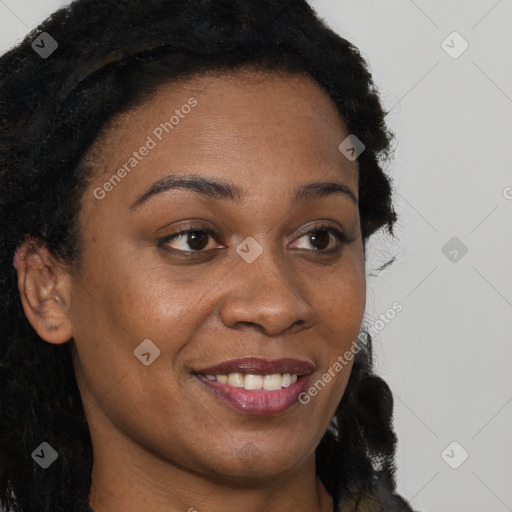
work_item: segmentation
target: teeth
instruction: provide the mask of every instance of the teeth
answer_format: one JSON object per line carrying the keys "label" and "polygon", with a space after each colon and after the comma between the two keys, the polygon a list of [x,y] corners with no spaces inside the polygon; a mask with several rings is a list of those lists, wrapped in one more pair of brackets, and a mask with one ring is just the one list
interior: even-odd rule
{"label": "teeth", "polygon": [[263,377],[260,375],[254,375],[248,374],[245,376],[244,383],[244,388],[247,390],[259,390],[262,388],[263,384]]}
{"label": "teeth", "polygon": [[227,375],[216,375],[216,380],[223,384],[226,384],[228,380],[228,379]]}
{"label": "teeth", "polygon": [[228,375],[223,374],[211,375],[206,375],[207,380],[216,380],[221,383],[236,387],[243,387],[247,390],[260,390],[262,389],[270,391],[288,387],[297,381],[297,374],[292,375],[288,373],[284,374],[260,375],[236,373],[232,373]]}
{"label": "teeth", "polygon": [[282,378],[282,387],[289,387],[291,384],[291,375],[289,374],[284,374]]}
{"label": "teeth", "polygon": [[266,390],[276,390],[281,388],[282,386],[282,382],[283,378],[282,375],[278,374],[273,374],[275,375],[268,375],[264,377],[263,382],[263,388]]}
{"label": "teeth", "polygon": [[240,373],[233,373],[228,375],[227,382],[228,385],[236,387],[244,387],[244,378],[242,374]]}

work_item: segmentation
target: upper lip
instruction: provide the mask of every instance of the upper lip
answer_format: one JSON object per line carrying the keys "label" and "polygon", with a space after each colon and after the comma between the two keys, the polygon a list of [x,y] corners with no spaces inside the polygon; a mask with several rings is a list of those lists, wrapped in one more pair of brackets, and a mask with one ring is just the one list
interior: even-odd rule
{"label": "upper lip", "polygon": [[312,373],[314,369],[314,364],[308,361],[289,358],[285,358],[274,360],[270,360],[254,357],[248,357],[224,362],[217,365],[201,369],[196,371],[197,374],[210,375],[219,375],[233,373],[256,374],[268,375],[273,374],[297,374],[298,376]]}

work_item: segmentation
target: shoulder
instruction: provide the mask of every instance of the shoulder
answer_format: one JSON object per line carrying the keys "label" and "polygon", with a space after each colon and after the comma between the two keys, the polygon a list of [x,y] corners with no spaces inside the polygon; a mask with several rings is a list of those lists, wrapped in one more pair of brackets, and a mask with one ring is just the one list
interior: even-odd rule
{"label": "shoulder", "polygon": [[392,489],[384,482],[375,476],[371,485],[359,495],[357,499],[348,499],[341,497],[338,503],[337,512],[419,512],[412,509],[408,502],[402,497],[394,493]]}

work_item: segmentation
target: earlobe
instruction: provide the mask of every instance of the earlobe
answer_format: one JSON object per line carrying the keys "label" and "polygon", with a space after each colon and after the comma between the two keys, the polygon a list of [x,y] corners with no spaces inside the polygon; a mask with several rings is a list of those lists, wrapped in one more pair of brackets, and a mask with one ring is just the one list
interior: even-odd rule
{"label": "earlobe", "polygon": [[69,316],[70,290],[71,279],[67,270],[48,250],[43,243],[33,238],[28,238],[16,251],[13,262],[18,274],[18,288],[25,315],[32,326],[43,340],[55,344],[62,344],[72,339],[72,330]]}

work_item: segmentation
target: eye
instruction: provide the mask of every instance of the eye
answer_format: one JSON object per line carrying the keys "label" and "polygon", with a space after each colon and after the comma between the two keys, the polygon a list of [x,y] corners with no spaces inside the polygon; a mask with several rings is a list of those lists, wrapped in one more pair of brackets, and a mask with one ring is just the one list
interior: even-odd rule
{"label": "eye", "polygon": [[[163,246],[167,251],[180,253],[184,256],[198,256],[216,248],[216,245],[210,246],[210,241],[219,239],[220,235],[208,228],[201,226],[196,226],[188,225],[181,228],[177,231],[167,236],[159,241],[159,246]],[[339,252],[343,246],[350,241],[344,233],[330,225],[323,224],[315,226],[302,234],[297,240],[305,240],[305,244],[311,244],[314,248],[297,246],[297,241],[293,247],[299,249],[326,254]]]}
{"label": "eye", "polygon": [[348,243],[348,238],[343,232],[329,225],[321,224],[323,225],[318,225],[301,235],[298,240],[304,239],[307,244],[311,244],[314,248],[304,247],[299,247],[295,246],[296,248],[310,250],[325,253],[338,252],[344,244]]}
{"label": "eye", "polygon": [[161,240],[160,241],[160,245],[170,245],[171,249],[168,250],[185,253],[204,252],[215,247],[208,247],[210,239],[214,239],[217,238],[217,234],[208,228],[200,227],[187,226]]}

